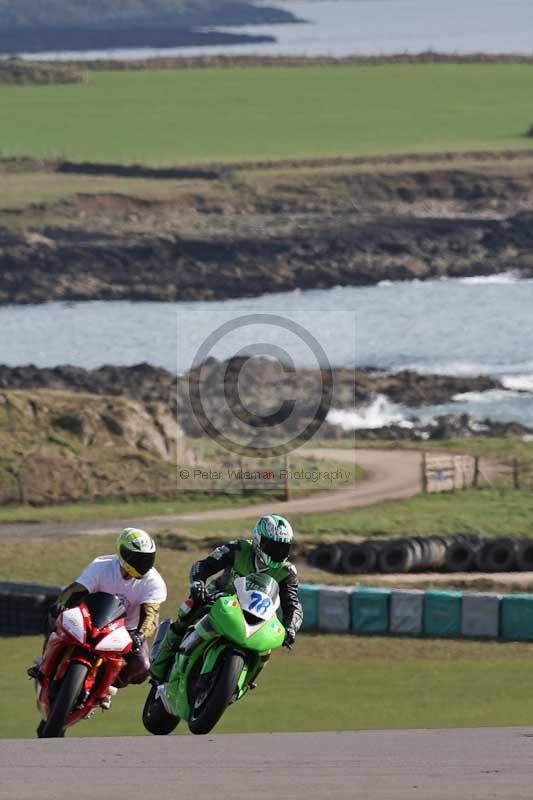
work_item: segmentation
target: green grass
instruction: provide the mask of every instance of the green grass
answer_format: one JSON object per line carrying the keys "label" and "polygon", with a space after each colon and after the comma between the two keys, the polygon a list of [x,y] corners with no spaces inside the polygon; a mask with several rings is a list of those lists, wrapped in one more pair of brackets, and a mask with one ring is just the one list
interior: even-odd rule
{"label": "green grass", "polygon": [[480,489],[451,493],[420,495],[407,500],[386,502],[377,505],[337,514],[291,517],[292,526],[302,534],[332,534],[336,532],[346,535],[355,534],[362,536],[401,535],[420,535],[431,533],[449,534],[463,532],[479,533],[487,536],[520,534],[531,535],[531,513],[532,497],[531,492],[511,490]]}
{"label": "green grass", "polygon": [[[527,725],[531,723],[533,704],[524,689],[528,684],[531,671],[531,651],[528,645],[435,640],[363,639],[353,636],[318,636],[300,635],[293,653],[277,652],[261,677],[258,689],[228,710],[217,728],[216,732],[259,732],[399,728]],[[40,651],[40,637],[0,638],[0,737],[33,737],[39,717],[35,708],[33,687],[25,675],[25,669]],[[111,711],[77,725],[68,736],[142,735],[141,710],[147,690],[146,686],[133,686],[114,698]],[[186,732],[183,723],[176,732]]]}
{"label": "green grass", "polygon": [[28,505],[10,506],[0,506],[0,523],[32,522],[36,523],[55,522],[81,522],[89,520],[110,520],[120,518],[134,518],[185,513],[191,511],[233,507],[254,502],[264,501],[264,496],[256,495],[243,497],[239,495],[230,496],[218,495],[211,497],[204,495],[187,495],[183,498],[175,499],[154,499],[146,498],[127,500],[109,500],[74,503],[56,506],[33,507]]}
{"label": "green grass", "polygon": [[357,439],[353,437],[332,441],[315,439],[308,446],[314,449],[320,448],[367,449],[434,451],[485,456],[492,456],[505,459],[516,457],[526,459],[533,459],[533,442],[525,442],[519,436],[496,437],[473,437],[457,439],[414,441]]}
{"label": "green grass", "polygon": [[144,179],[68,174],[43,171],[1,174],[2,194],[0,201],[3,210],[15,210],[24,208],[30,204],[52,204],[70,199],[80,193],[85,196],[107,194],[127,196],[132,198],[164,203],[177,203],[186,193],[201,190],[206,194],[208,189],[203,182],[191,180],[168,180]]}
{"label": "green grass", "polygon": [[[350,511],[326,514],[290,515],[291,524],[299,537],[311,540],[324,538],[335,539],[353,536],[364,537],[380,536],[419,535],[434,533],[450,534],[464,532],[480,533],[487,536],[506,535],[531,535],[532,492],[512,490],[481,489],[449,493],[421,495],[406,500],[390,501]],[[216,534],[224,535],[249,530],[254,521],[251,517],[247,520],[187,523],[179,527],[179,533],[198,537]]]}
{"label": "green grass", "polygon": [[[0,567],[0,580],[40,581],[52,584],[69,584],[81,573],[85,566],[97,556],[115,552],[116,536],[112,535],[96,536],[86,535],[77,537],[67,537],[58,539],[42,538],[26,539],[24,546],[20,539],[2,539],[2,563]],[[160,547],[158,551],[158,567],[166,581],[168,590],[168,599],[163,611],[166,616],[174,616],[178,606],[186,595],[188,588],[188,573],[193,561],[208,553],[208,549],[195,549],[191,551],[181,551]]]}
{"label": "green grass", "polygon": [[[195,483],[198,490],[196,495],[193,490],[176,499],[138,498],[127,500],[106,500],[37,507],[29,505],[10,505],[0,506],[0,523],[32,522],[36,523],[55,522],[81,522],[91,520],[107,520],[178,514],[194,511],[241,506],[265,501],[271,497],[275,505],[277,497],[283,495],[283,488],[280,483],[279,491],[240,494],[236,489],[231,495],[217,494],[217,484],[215,483],[213,496],[206,495],[210,482],[198,479]],[[353,481],[363,479],[367,473],[361,467],[353,465],[328,461],[302,460],[290,465],[293,476],[291,483],[291,496],[297,497],[309,494],[315,491],[326,491],[351,485]],[[342,471],[344,477],[334,481],[327,480],[326,474]],[[216,463],[211,465],[213,469],[217,469]]]}
{"label": "green grass", "polygon": [[61,156],[77,159],[154,162],[152,163],[318,156],[381,154],[386,153],[531,148],[533,142],[524,135],[531,121],[531,66],[515,64],[481,65],[434,64],[426,65],[401,65],[216,70],[157,70],[91,73],[88,84],[32,87],[0,86],[0,147],[3,155]]}

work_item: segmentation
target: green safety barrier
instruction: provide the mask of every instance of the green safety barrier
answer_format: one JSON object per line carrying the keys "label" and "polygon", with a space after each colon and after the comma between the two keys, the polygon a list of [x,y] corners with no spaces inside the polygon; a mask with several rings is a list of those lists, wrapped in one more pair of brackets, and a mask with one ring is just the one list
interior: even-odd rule
{"label": "green safety barrier", "polygon": [[[382,634],[401,634],[456,638],[476,638],[533,641],[533,594],[500,595],[444,590],[397,590],[380,587],[349,587],[302,584],[300,588],[300,599],[304,612],[303,631],[317,631],[332,632],[347,631],[350,623],[352,633],[361,635]],[[398,596],[412,600],[407,617],[404,603],[398,605]],[[422,610],[422,619],[416,615],[415,602],[421,594],[423,609],[418,604],[418,615]]]}
{"label": "green safety barrier", "polygon": [[425,594],[424,600],[423,631],[425,635],[443,637],[460,637],[462,622],[462,599],[463,593],[458,591],[450,591],[428,590]]}
{"label": "green safety barrier", "polygon": [[503,639],[533,641],[533,595],[516,594],[514,595],[504,595],[501,599],[501,613],[500,634]]}
{"label": "green safety barrier", "polygon": [[306,584],[301,584],[299,588],[299,597],[303,610],[303,620],[302,631],[316,630],[318,625],[318,602],[320,589],[320,585]]}
{"label": "green safety barrier", "polygon": [[389,627],[390,589],[362,587],[353,591],[351,595],[351,610],[352,630],[357,633],[378,634],[388,633]]}

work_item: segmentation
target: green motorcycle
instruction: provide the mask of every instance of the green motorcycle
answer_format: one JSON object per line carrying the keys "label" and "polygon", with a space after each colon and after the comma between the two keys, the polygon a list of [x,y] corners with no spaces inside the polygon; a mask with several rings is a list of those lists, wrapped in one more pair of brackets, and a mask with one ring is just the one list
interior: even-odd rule
{"label": "green motorcycle", "polygon": [[[278,584],[273,578],[263,573],[253,573],[246,577],[239,577],[234,580],[234,593],[219,592],[211,596],[201,618],[185,632],[175,659],[163,683],[153,682],[143,710],[143,724],[150,733],[160,735],[171,734],[181,719],[186,720],[192,734],[207,734],[217,724],[227,707],[243,697],[250,688],[250,677],[257,673],[262,658],[283,645],[286,631],[276,615],[280,605]],[[171,621],[166,619],[160,627],[152,651],[152,661]]]}

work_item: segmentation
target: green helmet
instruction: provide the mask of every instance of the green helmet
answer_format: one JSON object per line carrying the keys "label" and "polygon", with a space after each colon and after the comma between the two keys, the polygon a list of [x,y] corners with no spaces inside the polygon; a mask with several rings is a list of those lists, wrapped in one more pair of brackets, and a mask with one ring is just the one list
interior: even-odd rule
{"label": "green helmet", "polygon": [[261,518],[256,525],[253,532],[253,545],[257,557],[266,567],[280,567],[289,557],[293,540],[293,532],[290,524],[283,516],[273,514]]}
{"label": "green helmet", "polygon": [[119,560],[122,567],[129,575],[135,578],[140,578],[147,574],[154,565],[156,553],[156,547],[155,543],[148,533],[143,530],[134,528],[126,528],[119,535],[117,541],[117,548]]}

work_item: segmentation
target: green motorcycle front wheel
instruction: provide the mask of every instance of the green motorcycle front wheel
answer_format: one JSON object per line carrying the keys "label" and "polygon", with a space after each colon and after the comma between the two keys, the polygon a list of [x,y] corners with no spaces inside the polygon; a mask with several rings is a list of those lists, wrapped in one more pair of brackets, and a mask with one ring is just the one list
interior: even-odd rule
{"label": "green motorcycle front wheel", "polygon": [[227,650],[221,657],[219,668],[215,667],[214,679],[207,689],[197,694],[192,704],[188,722],[191,733],[201,735],[209,733],[220,719],[228,706],[234,699],[236,695],[238,681],[244,666],[244,657],[238,653]]}

